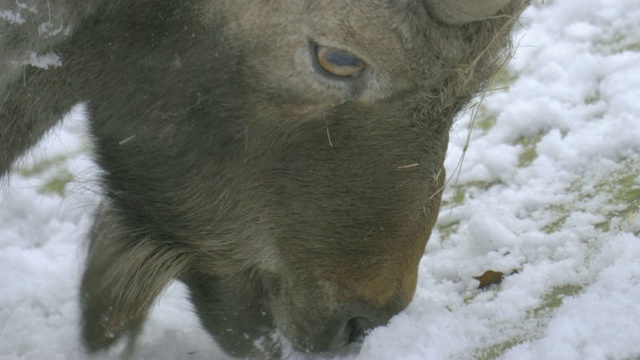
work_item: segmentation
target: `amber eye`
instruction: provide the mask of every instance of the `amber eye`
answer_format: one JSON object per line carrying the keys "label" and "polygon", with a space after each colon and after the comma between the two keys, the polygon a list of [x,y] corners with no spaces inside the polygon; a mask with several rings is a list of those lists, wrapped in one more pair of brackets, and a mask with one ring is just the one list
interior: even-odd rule
{"label": "amber eye", "polygon": [[341,77],[357,77],[365,67],[364,61],[345,51],[333,48],[321,46],[316,46],[316,56],[319,66],[324,70],[333,75]]}

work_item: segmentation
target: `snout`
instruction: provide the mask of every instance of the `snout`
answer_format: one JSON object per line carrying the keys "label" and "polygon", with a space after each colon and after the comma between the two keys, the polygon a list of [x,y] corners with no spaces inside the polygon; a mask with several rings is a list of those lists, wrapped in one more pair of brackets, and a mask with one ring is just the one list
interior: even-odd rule
{"label": "snout", "polygon": [[386,325],[391,318],[405,308],[409,302],[398,296],[393,296],[381,306],[379,302],[361,297],[352,289],[321,281],[321,285],[310,291],[308,285],[305,289],[298,287],[288,292],[285,288],[276,298],[272,298],[272,309],[276,325],[289,340],[297,351],[312,353],[325,352],[333,352],[355,342],[362,340],[369,331],[378,326]]}
{"label": "snout", "polygon": [[387,323],[391,316],[387,316],[383,319],[372,320],[372,318],[359,316],[357,317],[335,319],[319,319],[312,316],[297,324],[293,323],[284,326],[282,330],[286,333],[296,351],[317,353],[320,352],[331,352],[342,348],[352,343],[361,341],[369,330]]}

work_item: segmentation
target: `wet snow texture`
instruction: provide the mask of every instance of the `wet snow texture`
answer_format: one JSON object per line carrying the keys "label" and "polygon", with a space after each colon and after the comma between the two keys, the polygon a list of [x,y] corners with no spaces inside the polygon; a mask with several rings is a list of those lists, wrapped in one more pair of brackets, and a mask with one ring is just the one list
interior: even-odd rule
{"label": "wet snow texture", "polygon": [[[517,55],[481,104],[463,165],[446,190],[439,222],[421,264],[418,288],[413,303],[385,327],[374,330],[366,340],[359,355],[347,355],[348,359],[544,359],[619,359],[640,358],[640,118],[640,3],[636,0],[548,0],[525,11]],[[98,198],[91,182],[95,172],[82,137],[85,124],[78,112],[42,143],[45,149],[35,151],[1,189],[0,226],[0,359],[84,359],[79,345],[77,288],[84,250],[83,236]],[[146,327],[135,359],[210,359],[222,356],[192,313],[183,287],[174,283],[156,306]],[[461,116],[453,131],[447,166],[449,175],[455,174],[471,124],[470,112]],[[480,291],[473,277],[489,269],[511,274],[499,285]],[[121,347],[99,357],[117,360]]]}

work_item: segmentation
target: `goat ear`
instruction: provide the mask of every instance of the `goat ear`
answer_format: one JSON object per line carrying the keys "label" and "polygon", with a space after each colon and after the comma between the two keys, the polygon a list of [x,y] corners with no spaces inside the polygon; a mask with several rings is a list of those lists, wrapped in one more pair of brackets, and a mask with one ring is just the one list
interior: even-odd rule
{"label": "goat ear", "polygon": [[89,253],[80,291],[82,310],[82,339],[87,350],[93,352],[107,348],[124,335],[134,341],[153,303],[173,278],[180,277],[186,270],[188,263],[187,257],[179,250],[148,237],[138,237],[124,227],[114,211],[110,211],[103,206],[99,211],[90,234]]}

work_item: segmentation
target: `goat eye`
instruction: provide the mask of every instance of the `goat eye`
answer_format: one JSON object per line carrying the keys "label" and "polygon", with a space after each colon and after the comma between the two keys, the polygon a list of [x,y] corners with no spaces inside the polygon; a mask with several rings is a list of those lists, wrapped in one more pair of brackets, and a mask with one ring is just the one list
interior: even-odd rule
{"label": "goat eye", "polygon": [[341,77],[357,77],[365,67],[365,62],[362,60],[347,52],[342,50],[321,46],[316,46],[316,55],[317,61],[320,67],[327,72],[333,75]]}

